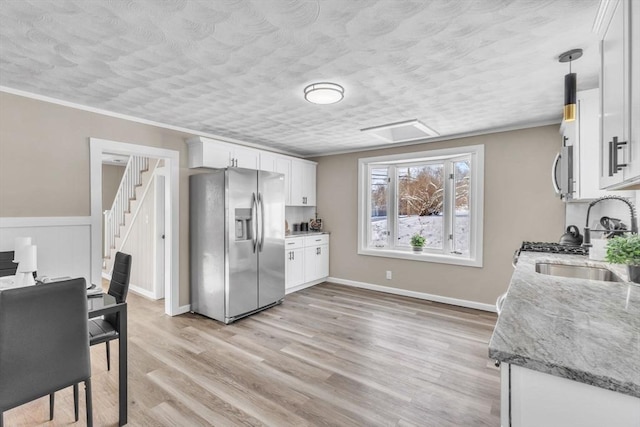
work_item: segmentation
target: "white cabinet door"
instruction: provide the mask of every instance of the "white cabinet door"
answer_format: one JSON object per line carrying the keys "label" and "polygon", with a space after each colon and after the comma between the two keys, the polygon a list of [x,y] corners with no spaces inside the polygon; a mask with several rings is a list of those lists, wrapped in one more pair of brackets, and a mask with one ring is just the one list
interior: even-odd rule
{"label": "white cabinet door", "polygon": [[573,161],[574,173],[573,200],[577,201],[586,200],[593,200],[607,195],[614,194],[626,197],[634,197],[634,192],[617,191],[613,193],[600,189],[599,174],[595,173],[600,167],[599,137],[600,133],[599,110],[599,89],[591,89],[577,93],[577,116],[574,122],[563,122],[562,128],[566,143],[573,146]]}
{"label": "white cabinet door", "polygon": [[296,160],[291,160],[291,166],[290,205],[295,206],[303,206],[303,167],[304,163],[300,161]]}
{"label": "white cabinet door", "polygon": [[304,163],[303,168],[303,204],[310,206],[316,206],[316,172],[317,166],[313,163]]}
{"label": "white cabinet door", "polygon": [[304,283],[304,249],[301,248],[297,249],[286,250],[285,255],[285,263],[286,267],[285,276],[285,290],[289,289]]}
{"label": "white cabinet door", "polygon": [[238,167],[257,170],[259,167],[259,150],[202,137],[196,137],[187,141],[189,148],[189,157],[188,164],[189,168],[203,167],[220,169],[230,167]]}
{"label": "white cabinet door", "polygon": [[282,173],[284,176],[285,198],[285,205],[291,205],[291,167],[292,163],[291,159],[279,156],[275,160],[275,172]]}
{"label": "white cabinet door", "polygon": [[278,156],[272,153],[268,152],[260,152],[259,157],[259,169],[265,171],[272,172],[276,172],[276,160]]}
{"label": "white cabinet door", "polygon": [[309,282],[322,279],[328,276],[329,270],[328,262],[329,258],[329,252],[328,245],[317,245],[319,246],[306,247],[304,250],[304,281]]}
{"label": "white cabinet door", "polygon": [[319,247],[320,251],[318,259],[317,272],[319,278],[325,278],[329,276],[329,245],[323,245]]}
{"label": "white cabinet door", "polygon": [[[629,61],[630,55],[630,22],[628,14],[629,0],[614,0],[609,4],[613,11],[609,22],[604,24],[605,28],[601,43],[601,73],[600,77],[601,117],[601,141],[600,152],[601,156],[600,183],[601,188],[612,187],[630,177],[628,169],[631,159],[629,155],[633,150],[630,146],[630,88],[629,83],[630,65]],[[625,141],[626,145],[618,145]]]}
{"label": "white cabinet door", "polygon": [[[510,374],[511,382],[501,385],[501,413],[502,425],[516,427],[560,427],[569,426],[592,427],[610,426],[625,427],[637,427],[640,422],[640,399],[632,396],[517,366],[504,363],[500,366],[503,372],[511,368]],[[509,378],[509,375],[501,375],[502,381]],[[507,423],[510,415],[512,423]],[[504,399],[508,400],[506,405]]]}
{"label": "white cabinet door", "polygon": [[317,266],[319,262],[319,246],[312,247],[308,247],[304,248],[304,282],[309,282],[314,281],[320,278]]}
{"label": "white cabinet door", "polygon": [[291,162],[291,206],[316,206],[316,163],[292,159]]}
{"label": "white cabinet door", "polygon": [[203,167],[212,168],[225,168],[231,166],[232,152],[232,146],[223,142],[201,138],[188,141],[189,149],[189,160],[188,164],[189,168]]}
{"label": "white cabinet door", "polygon": [[241,147],[239,146],[234,146],[232,155],[233,165],[231,166],[250,169],[257,170],[259,169],[259,151],[255,149]]}

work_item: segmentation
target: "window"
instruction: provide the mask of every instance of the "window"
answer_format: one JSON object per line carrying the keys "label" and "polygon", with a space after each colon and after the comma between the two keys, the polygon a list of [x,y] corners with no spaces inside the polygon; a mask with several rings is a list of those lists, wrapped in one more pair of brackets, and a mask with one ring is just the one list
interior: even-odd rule
{"label": "window", "polygon": [[[482,267],[482,234],[484,145],[471,146],[379,157],[359,159],[359,254],[381,256]],[[414,252],[409,241],[414,234],[422,235],[426,241],[422,252]]]}

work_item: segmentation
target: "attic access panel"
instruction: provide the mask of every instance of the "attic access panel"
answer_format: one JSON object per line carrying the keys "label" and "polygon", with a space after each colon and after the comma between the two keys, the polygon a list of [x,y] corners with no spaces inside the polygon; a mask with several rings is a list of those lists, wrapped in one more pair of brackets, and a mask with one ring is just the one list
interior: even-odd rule
{"label": "attic access panel", "polygon": [[388,124],[361,129],[362,132],[366,132],[388,143],[395,143],[412,141],[436,137],[440,134],[418,120],[412,120]]}

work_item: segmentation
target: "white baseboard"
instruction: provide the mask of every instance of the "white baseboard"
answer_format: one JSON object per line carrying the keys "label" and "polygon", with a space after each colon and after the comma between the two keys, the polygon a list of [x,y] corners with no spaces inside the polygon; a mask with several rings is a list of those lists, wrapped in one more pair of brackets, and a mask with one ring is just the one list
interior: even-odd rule
{"label": "white baseboard", "polygon": [[148,299],[156,301],[158,299],[153,291],[150,291],[137,286],[130,283],[129,286],[129,291],[136,294]]}
{"label": "white baseboard", "polygon": [[318,280],[301,284],[285,290],[285,295],[294,292],[295,292],[324,282],[328,280],[324,278]]}
{"label": "white baseboard", "polygon": [[186,304],[188,305],[179,306],[176,312],[171,315],[174,316],[190,312],[191,311],[190,304]]}
{"label": "white baseboard", "polygon": [[421,299],[458,306],[492,312],[496,312],[495,305],[459,299],[403,289],[378,285],[362,282],[332,277],[330,277],[325,281],[339,284],[360,288],[382,292]]}

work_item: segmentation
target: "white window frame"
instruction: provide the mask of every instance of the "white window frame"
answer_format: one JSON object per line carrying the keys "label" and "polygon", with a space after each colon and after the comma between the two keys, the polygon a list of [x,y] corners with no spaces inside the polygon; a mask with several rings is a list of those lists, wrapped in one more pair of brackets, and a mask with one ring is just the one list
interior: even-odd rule
{"label": "white window frame", "polygon": [[[358,254],[402,259],[477,267],[483,267],[483,225],[484,191],[484,145],[473,145],[460,147],[364,158],[358,159]],[[410,249],[388,248],[374,248],[369,246],[370,202],[370,182],[369,171],[371,166],[394,164],[398,165],[433,162],[453,159],[468,155],[470,159],[470,213],[469,256],[450,253],[436,253],[428,251],[416,253]],[[445,230],[448,230],[451,218],[444,218]],[[451,203],[452,195],[450,191],[443,203]],[[396,202],[388,203],[388,208],[395,209]],[[397,226],[394,221],[393,226],[388,222],[390,229]],[[445,170],[448,183],[449,171]],[[396,234],[394,229],[391,234]]]}

